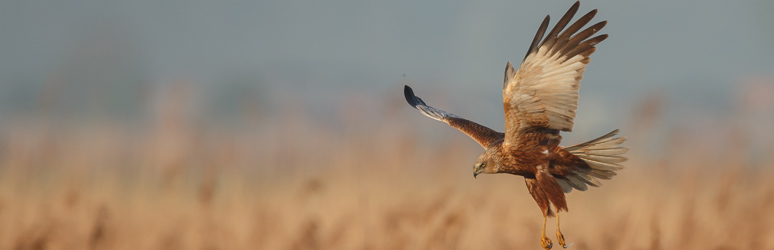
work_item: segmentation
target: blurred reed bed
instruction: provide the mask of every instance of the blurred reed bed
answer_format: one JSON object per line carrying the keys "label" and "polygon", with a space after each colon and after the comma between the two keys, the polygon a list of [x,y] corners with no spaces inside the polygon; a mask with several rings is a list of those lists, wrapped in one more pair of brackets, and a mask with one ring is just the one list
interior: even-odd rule
{"label": "blurred reed bed", "polygon": [[[108,118],[54,125],[47,115],[28,116],[5,124],[0,135],[0,249],[511,249],[539,249],[540,211],[526,190],[521,177],[500,175],[471,179],[472,163],[482,149],[463,135],[420,117],[393,94],[376,101],[352,94],[336,108],[336,123],[318,121],[301,106],[283,105],[284,109],[272,115],[261,114],[247,105],[238,124],[213,125],[192,114],[189,91],[165,91],[140,122],[128,123]],[[602,187],[568,194],[570,212],[561,214],[564,235],[575,249],[774,249],[774,167],[772,144],[762,149],[767,157],[751,157],[745,139],[754,136],[732,128],[713,130],[713,147],[690,131],[674,130],[664,142],[649,139],[667,104],[659,96],[645,98],[632,116],[633,125],[622,130],[632,139],[626,144],[632,148],[626,170]],[[422,133],[431,127],[449,135],[429,138]],[[641,149],[656,143],[657,153]],[[552,220],[547,231],[553,236],[554,224]]]}

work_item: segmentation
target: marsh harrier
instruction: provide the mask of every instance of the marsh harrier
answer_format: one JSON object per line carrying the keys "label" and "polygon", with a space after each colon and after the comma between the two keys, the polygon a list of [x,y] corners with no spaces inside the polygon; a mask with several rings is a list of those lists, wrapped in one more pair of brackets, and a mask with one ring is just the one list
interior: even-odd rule
{"label": "marsh harrier", "polygon": [[577,1],[558,22],[554,28],[543,38],[549,23],[549,15],[544,19],[519,69],[515,70],[509,61],[506,66],[503,87],[503,102],[505,117],[505,133],[501,133],[479,124],[427,105],[423,100],[415,95],[409,86],[404,86],[404,95],[409,104],[428,117],[444,122],[468,135],[486,149],[474,165],[474,177],[480,174],[506,173],[523,176],[529,191],[542,211],[543,221],[541,244],[546,249],[552,248],[552,242],[545,234],[546,218],[554,215],[548,203],[552,204],[557,213],[557,241],[563,247],[567,247],[559,227],[558,212],[568,210],[565,195],[574,189],[585,191],[589,186],[600,187],[599,179],[611,179],[622,166],[618,164],[627,160],[623,155],[629,148],[618,146],[625,141],[625,137],[616,137],[618,129],[594,140],[568,147],[558,146],[561,140],[560,131],[570,132],[573,127],[578,101],[580,83],[590,55],[594,53],[596,45],[607,38],[607,34],[591,37],[606,25],[606,21],[599,22],[579,32],[598,12],[595,8],[565,29],[579,8]]}

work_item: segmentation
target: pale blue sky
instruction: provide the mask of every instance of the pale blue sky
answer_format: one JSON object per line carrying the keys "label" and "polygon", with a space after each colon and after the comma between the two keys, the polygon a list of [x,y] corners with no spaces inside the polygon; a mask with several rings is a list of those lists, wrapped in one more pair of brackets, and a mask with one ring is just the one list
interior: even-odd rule
{"label": "pale blue sky", "polygon": [[[346,89],[376,96],[393,95],[401,99],[402,84],[410,83],[421,96],[459,98],[459,102],[445,102],[451,110],[498,127],[502,120],[499,100],[503,69],[507,60],[519,63],[544,15],[550,14],[554,23],[575,1],[187,1],[101,1],[61,0],[57,1],[3,1],[0,5],[0,86],[1,98],[22,102],[35,96],[33,91],[58,71],[71,71],[75,74],[90,74],[91,65],[112,65],[118,72],[96,80],[128,77],[127,84],[140,81],[155,85],[181,76],[214,88],[238,81],[259,86],[270,101],[273,91],[292,91],[303,97],[305,105],[321,110],[332,108],[341,92]],[[722,112],[731,102],[733,88],[749,77],[774,77],[774,2],[767,0],[712,1],[701,0],[679,1],[658,0],[647,1],[587,0],[581,2],[580,13],[599,8],[596,21],[609,20],[604,32],[611,36],[599,46],[586,73],[581,91],[579,123],[591,123],[597,111],[623,115],[642,94],[657,91],[666,93],[675,112]],[[94,46],[119,51],[91,57],[83,54],[100,53]],[[72,68],[73,63],[87,66]]]}

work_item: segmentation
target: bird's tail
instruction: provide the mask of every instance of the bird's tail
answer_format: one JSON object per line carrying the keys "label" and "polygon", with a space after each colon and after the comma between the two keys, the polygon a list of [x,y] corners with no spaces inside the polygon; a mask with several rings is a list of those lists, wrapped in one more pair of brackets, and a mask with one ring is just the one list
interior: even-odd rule
{"label": "bird's tail", "polygon": [[574,188],[583,191],[587,190],[586,184],[594,186],[600,186],[598,179],[610,179],[616,175],[616,171],[620,170],[624,168],[620,163],[628,159],[623,156],[630,148],[619,146],[627,139],[624,137],[614,137],[619,131],[616,130],[593,140],[564,148],[564,149],[583,160],[588,166],[588,168],[582,167],[576,167],[573,171],[574,175],[570,175],[565,179],[556,179],[562,187],[565,193],[569,193]]}

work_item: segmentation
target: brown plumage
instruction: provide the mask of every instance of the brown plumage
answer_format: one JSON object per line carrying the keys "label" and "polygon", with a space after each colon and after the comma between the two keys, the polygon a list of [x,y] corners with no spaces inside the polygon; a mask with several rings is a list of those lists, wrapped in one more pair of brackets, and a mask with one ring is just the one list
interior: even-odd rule
{"label": "brown plumage", "polygon": [[[573,126],[578,100],[578,91],[589,57],[596,49],[595,45],[606,39],[607,34],[591,37],[606,25],[605,20],[579,32],[595,15],[598,10],[592,10],[565,29],[578,9],[580,2],[576,2],[543,40],[549,21],[548,15],[543,21],[519,69],[515,70],[509,61],[506,66],[503,87],[503,103],[505,115],[505,133],[498,132],[484,126],[430,106],[426,105],[423,100],[415,95],[409,86],[404,86],[404,94],[409,104],[428,117],[444,122],[468,135],[486,149],[474,166],[474,177],[480,174],[506,173],[523,176],[530,193],[540,208],[544,217],[541,241],[544,248],[551,249],[552,242],[545,235],[545,219],[554,215],[550,205],[558,212],[568,210],[565,194],[574,189],[585,191],[588,185],[596,187],[601,185],[598,179],[610,179],[616,175],[616,171],[623,168],[619,163],[628,160],[622,156],[629,148],[618,146],[625,141],[625,137],[615,137],[617,130],[591,141],[568,147],[558,146],[561,141],[560,131],[570,132]],[[559,219],[557,213],[557,237],[560,244],[566,248],[563,236],[559,230]]]}

